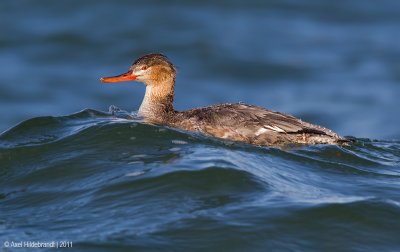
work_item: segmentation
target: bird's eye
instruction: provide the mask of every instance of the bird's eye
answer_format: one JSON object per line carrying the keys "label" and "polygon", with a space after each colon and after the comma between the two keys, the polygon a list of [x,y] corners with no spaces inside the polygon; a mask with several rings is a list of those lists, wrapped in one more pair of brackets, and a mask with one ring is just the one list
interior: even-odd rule
{"label": "bird's eye", "polygon": [[141,70],[146,70],[147,68],[147,66],[143,66],[142,65]]}

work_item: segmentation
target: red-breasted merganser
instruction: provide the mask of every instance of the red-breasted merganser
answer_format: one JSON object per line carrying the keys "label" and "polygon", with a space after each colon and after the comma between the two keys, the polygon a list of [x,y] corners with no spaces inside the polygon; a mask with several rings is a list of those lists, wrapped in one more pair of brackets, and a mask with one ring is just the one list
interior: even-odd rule
{"label": "red-breasted merganser", "polygon": [[240,103],[232,104],[221,104],[179,112],[174,109],[173,104],[176,69],[166,56],[157,53],[142,56],[133,63],[128,72],[117,76],[100,78],[102,82],[109,83],[135,80],[144,83],[146,87],[146,93],[137,114],[147,122],[179,128],[190,131],[196,131],[219,138],[265,146],[271,146],[291,144],[340,144],[352,141],[338,135],[332,131],[323,127],[311,124],[289,115],[273,111],[260,107]]}

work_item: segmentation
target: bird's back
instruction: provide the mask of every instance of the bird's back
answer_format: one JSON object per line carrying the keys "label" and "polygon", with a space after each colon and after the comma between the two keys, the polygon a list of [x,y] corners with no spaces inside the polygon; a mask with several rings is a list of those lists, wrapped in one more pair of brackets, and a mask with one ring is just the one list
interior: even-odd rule
{"label": "bird's back", "polygon": [[171,126],[193,131],[199,131],[217,137],[230,140],[244,142],[252,144],[270,146],[274,145],[297,144],[337,144],[349,141],[339,136],[332,131],[323,127],[311,124],[289,115],[273,111],[260,107],[239,103],[237,104],[223,104],[200,108],[190,110],[176,113],[173,120],[169,123]]}

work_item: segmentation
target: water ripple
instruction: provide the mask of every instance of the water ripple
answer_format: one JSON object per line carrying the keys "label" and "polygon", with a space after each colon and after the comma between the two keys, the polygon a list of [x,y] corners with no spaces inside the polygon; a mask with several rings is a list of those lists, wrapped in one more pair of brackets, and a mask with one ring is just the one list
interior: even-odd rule
{"label": "water ripple", "polygon": [[[265,241],[271,241],[278,248],[296,232],[306,234],[312,229],[319,232],[329,226],[334,229],[349,228],[363,237],[367,236],[363,229],[384,231],[376,223],[390,223],[399,213],[399,157],[400,143],[396,141],[373,141],[366,139],[358,139],[356,144],[349,146],[306,146],[289,149],[267,148],[223,141],[197,134],[155,125],[148,125],[133,116],[114,109],[107,113],[91,110],[85,110],[72,115],[60,117],[41,117],[25,121],[0,135],[0,211],[0,224],[6,237],[13,238],[13,234],[31,239],[40,236],[36,231],[52,225],[55,230],[67,230],[79,246],[90,247],[128,239],[140,249],[142,244],[157,249],[159,244],[170,244],[184,238],[188,241],[180,244],[189,248],[195,234],[204,239],[213,240],[209,233],[232,234],[235,239],[254,236],[256,229],[260,237],[253,237],[252,242],[265,246]],[[26,223],[17,217],[27,215],[37,216]],[[265,236],[275,230],[283,236]],[[78,227],[88,225],[83,234]],[[388,237],[393,237],[392,231],[386,230]],[[98,239],[98,230],[105,230]],[[54,238],[63,238],[55,233]],[[380,237],[390,242],[390,238]],[[400,230],[396,225],[393,230]]]}

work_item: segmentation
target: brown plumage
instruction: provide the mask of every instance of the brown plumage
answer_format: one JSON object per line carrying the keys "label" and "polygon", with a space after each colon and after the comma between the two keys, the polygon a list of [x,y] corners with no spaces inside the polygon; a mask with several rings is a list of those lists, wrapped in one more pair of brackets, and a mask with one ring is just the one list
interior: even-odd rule
{"label": "brown plumage", "polygon": [[192,131],[196,131],[219,138],[266,146],[273,146],[289,144],[340,144],[350,142],[350,140],[339,136],[331,130],[305,122],[290,115],[272,111],[264,108],[240,103],[236,104],[221,104],[179,112],[174,110],[173,104],[176,70],[173,64],[163,54],[148,54],[136,60],[127,73],[118,76],[102,78],[101,82],[114,82],[134,80],[142,82],[146,85],[146,93],[138,112],[143,117],[145,121]]}

